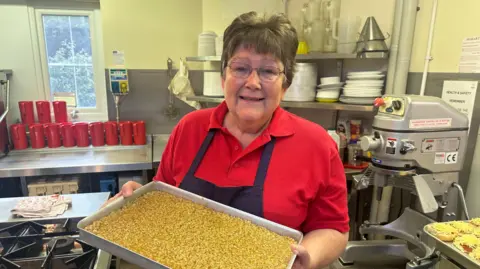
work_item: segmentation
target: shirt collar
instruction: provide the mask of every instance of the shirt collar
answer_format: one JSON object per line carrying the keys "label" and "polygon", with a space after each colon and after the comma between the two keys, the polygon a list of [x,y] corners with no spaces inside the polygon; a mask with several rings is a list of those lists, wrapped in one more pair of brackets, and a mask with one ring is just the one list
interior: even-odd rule
{"label": "shirt collar", "polygon": [[[288,136],[294,134],[294,130],[292,122],[291,115],[281,107],[277,107],[273,114],[272,118],[268,126],[263,132],[269,134],[272,136],[279,137]],[[223,128],[223,123],[225,116],[228,112],[228,108],[224,100],[221,104],[216,107],[210,117],[209,129],[219,129]]]}

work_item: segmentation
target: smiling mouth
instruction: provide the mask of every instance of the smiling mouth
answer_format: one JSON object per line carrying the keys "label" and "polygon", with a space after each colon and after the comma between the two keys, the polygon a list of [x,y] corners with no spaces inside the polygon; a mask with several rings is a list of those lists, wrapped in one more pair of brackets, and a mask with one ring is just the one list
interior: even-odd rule
{"label": "smiling mouth", "polygon": [[266,98],[260,98],[248,97],[244,96],[240,96],[239,95],[240,99],[247,101],[262,101]]}

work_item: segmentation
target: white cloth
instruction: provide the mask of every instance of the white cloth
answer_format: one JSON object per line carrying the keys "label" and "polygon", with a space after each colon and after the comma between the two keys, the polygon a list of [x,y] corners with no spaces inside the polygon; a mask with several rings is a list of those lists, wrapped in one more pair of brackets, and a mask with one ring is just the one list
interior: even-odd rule
{"label": "white cloth", "polygon": [[184,102],[197,110],[201,108],[200,103],[196,101],[187,101],[187,97],[191,96],[195,96],[195,94],[188,77],[189,76],[187,64],[186,64],[185,60],[181,59],[180,61],[180,65],[179,69],[169,84],[168,89],[178,98]]}
{"label": "white cloth", "polygon": [[71,197],[67,197],[59,195],[54,195],[50,196],[30,197],[20,200],[11,211],[13,215],[20,216],[26,218],[32,218],[53,217],[61,215],[68,209],[72,202]]}

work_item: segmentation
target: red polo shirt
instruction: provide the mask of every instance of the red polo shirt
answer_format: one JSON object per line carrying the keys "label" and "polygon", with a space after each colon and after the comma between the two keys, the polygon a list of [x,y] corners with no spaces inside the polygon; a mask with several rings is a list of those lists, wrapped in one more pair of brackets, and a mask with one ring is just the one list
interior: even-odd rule
{"label": "red polo shirt", "polygon": [[267,173],[264,188],[264,218],[307,233],[316,229],[334,229],[344,233],[349,230],[348,219],[346,180],[343,167],[335,143],[322,127],[277,107],[269,126],[244,150],[239,142],[222,124],[228,110],[224,102],[215,108],[199,110],[186,115],[174,129],[164,151],[158,172],[154,179],[176,186],[180,185],[209,130],[214,129],[218,130],[194,176],[203,179],[222,187],[249,186],[253,185],[261,154],[265,144],[271,140],[270,136],[277,137]]}

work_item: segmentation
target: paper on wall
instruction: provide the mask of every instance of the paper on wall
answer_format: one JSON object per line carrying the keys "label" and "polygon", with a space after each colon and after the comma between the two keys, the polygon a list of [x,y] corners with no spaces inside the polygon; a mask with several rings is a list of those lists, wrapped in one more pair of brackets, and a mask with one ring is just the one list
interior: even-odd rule
{"label": "paper on wall", "polygon": [[114,50],[116,51],[112,51],[112,59],[113,63],[111,63],[115,66],[125,66],[125,55],[124,51],[118,51]]}
{"label": "paper on wall", "polygon": [[474,106],[476,93],[478,85],[478,81],[444,81],[443,89],[442,94],[442,99],[457,109],[462,113],[468,116],[469,122],[469,127],[471,122]]}
{"label": "paper on wall", "polygon": [[469,37],[464,39],[462,45],[462,50],[460,58],[459,67],[459,73],[480,73],[480,36],[476,37]]}

